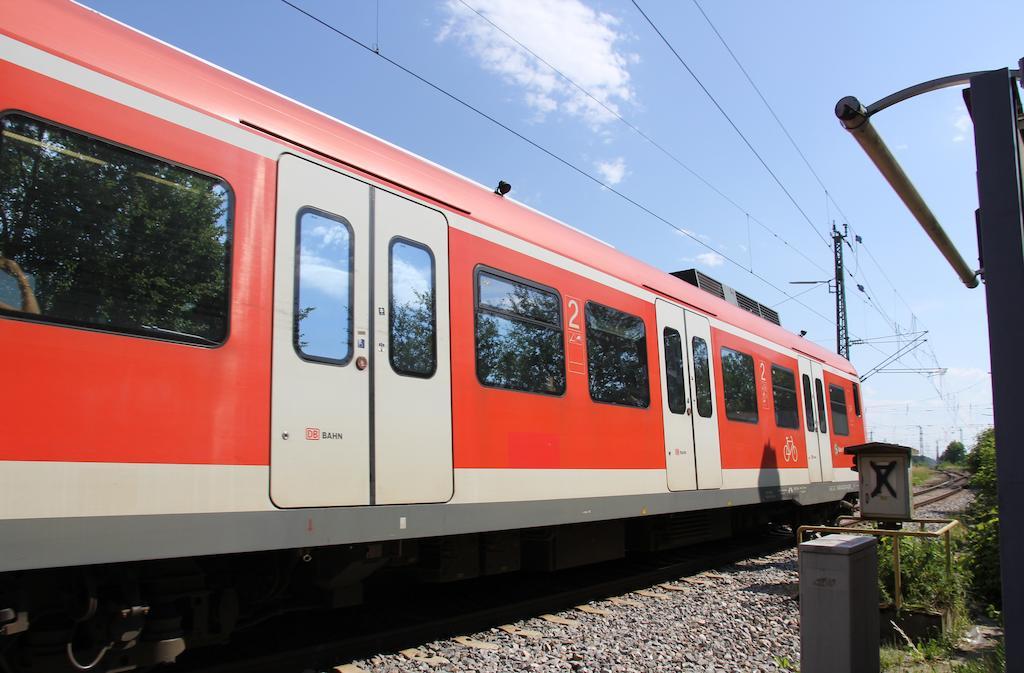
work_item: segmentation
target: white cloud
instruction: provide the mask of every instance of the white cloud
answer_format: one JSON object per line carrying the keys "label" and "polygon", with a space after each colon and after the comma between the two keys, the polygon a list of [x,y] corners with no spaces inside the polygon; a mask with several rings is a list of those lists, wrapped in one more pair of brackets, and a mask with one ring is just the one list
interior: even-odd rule
{"label": "white cloud", "polygon": [[972,128],[972,122],[970,116],[962,108],[953,121],[953,126],[956,131],[955,135],[952,137],[952,141],[956,143],[963,142],[967,137],[969,132]]}
{"label": "white cloud", "polygon": [[596,164],[596,169],[604,181],[610,185],[615,185],[620,183],[626,175],[626,166],[624,158],[620,157],[610,161],[601,161]]}
{"label": "white cloud", "polygon": [[[611,14],[596,11],[579,0],[468,0],[475,9],[617,113],[620,105],[634,101],[628,66],[638,61],[638,55],[622,51],[619,45],[626,37],[618,31],[619,20]],[[517,45],[458,0],[446,0],[443,6],[449,16],[437,37],[438,41],[455,40],[478,60],[482,68],[498,75],[508,83],[522,89],[524,102],[541,117],[557,111],[569,116],[582,118],[595,129],[614,120],[614,116],[598,103],[556,74],[549,67]]]}
{"label": "white cloud", "polygon": [[713,252],[705,252],[698,255],[690,261],[694,261],[705,266],[712,267],[720,266],[725,263],[725,258],[720,254]]}

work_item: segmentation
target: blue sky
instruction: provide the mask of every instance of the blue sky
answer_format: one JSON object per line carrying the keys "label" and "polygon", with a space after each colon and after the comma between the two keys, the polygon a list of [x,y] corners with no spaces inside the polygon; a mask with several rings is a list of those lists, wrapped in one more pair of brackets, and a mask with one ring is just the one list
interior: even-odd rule
{"label": "blue sky", "polygon": [[[866,244],[846,253],[854,274],[848,297],[851,331],[855,337],[879,337],[914,328],[929,330],[927,346],[904,358],[901,368],[941,365],[946,375],[878,374],[863,384],[869,423],[875,438],[917,445],[920,425],[928,452],[963,434],[967,440],[992,420],[984,290],[966,290],[853,140],[840,127],[831,110],[840,97],[853,94],[866,104],[913,83],[954,73],[1011,66],[1023,55],[1015,3],[878,2],[856,5],[814,2],[762,3],[637,0],[791,194],[796,206],[629,0],[350,0],[293,0],[296,4],[443,87],[620,191],[740,264],[733,264],[495,125],[276,0],[138,2],[127,0],[85,0],[88,6],[490,186],[502,179],[514,185],[511,195],[666,271],[695,267],[780,311],[785,326],[829,347],[835,347],[834,302],[824,287],[789,285],[789,281],[825,279],[831,275],[831,248],[822,241],[832,221],[849,223]],[[977,206],[972,129],[957,88],[899,104],[873,121],[970,264],[977,265],[973,211]],[[468,8],[474,8],[671,153],[669,158]],[[703,9],[814,168],[810,171],[701,13]],[[853,346],[853,363],[864,373],[892,352],[895,344]],[[749,268],[789,294],[806,291],[796,303],[748,272]],[[679,166],[682,162],[715,189]]]}

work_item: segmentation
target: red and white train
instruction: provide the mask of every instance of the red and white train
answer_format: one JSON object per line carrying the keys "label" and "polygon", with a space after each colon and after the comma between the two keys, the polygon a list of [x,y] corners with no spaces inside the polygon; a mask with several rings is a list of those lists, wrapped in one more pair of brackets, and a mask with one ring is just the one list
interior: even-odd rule
{"label": "red and white train", "polygon": [[435,582],[528,567],[558,567],[725,535],[765,518],[821,519],[854,489],[855,477],[843,447],[865,441],[857,375],[849,362],[750,312],[416,156],[65,0],[3,0],[0,4],[0,348],[2,360],[0,459],[0,653],[11,669],[71,670],[101,656],[100,670],[171,660],[182,648],[218,639],[317,588],[327,604],[357,601],[361,581],[375,572],[414,572]]}

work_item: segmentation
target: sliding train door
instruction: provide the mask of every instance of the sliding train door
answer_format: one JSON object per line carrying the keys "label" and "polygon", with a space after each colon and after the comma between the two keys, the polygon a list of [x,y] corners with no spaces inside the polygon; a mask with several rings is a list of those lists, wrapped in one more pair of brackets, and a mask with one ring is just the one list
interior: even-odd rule
{"label": "sliding train door", "polygon": [[710,359],[710,325],[707,318],[660,299],[656,303],[660,360],[662,364],[662,400],[665,429],[666,471],[669,489],[673,491],[720,488],[722,481],[718,426],[713,403],[714,371]]}
{"label": "sliding train door", "polygon": [[442,213],[380,189],[374,189],[374,345],[372,357],[374,449],[374,504],[447,502],[454,492],[453,476],[448,274],[448,223]]}
{"label": "sliding train door", "polygon": [[[801,405],[804,411],[804,427],[807,457],[808,480],[813,483],[822,481],[823,471],[823,460],[828,461],[828,435],[819,433],[820,424],[814,398],[815,363],[805,357],[800,356],[798,360],[799,366],[799,384]],[[818,365],[818,375],[820,379],[820,365]]]}
{"label": "sliding train door", "polygon": [[370,378],[367,341],[370,315],[370,185],[288,154],[279,159],[273,326],[271,417],[271,498],[277,507],[301,507],[370,504]]}
{"label": "sliding train door", "polygon": [[441,502],[450,499],[453,490],[447,247],[447,221],[442,213],[312,162],[287,154],[279,160],[273,320],[270,497],[279,508]]}

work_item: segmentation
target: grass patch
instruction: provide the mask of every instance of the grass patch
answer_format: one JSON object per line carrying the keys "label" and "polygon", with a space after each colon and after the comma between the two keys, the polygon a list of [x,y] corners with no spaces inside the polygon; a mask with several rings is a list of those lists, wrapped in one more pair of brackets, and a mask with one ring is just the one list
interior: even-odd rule
{"label": "grass patch", "polygon": [[936,475],[935,470],[925,465],[918,464],[913,466],[911,470],[911,479],[913,487],[920,486]]}

